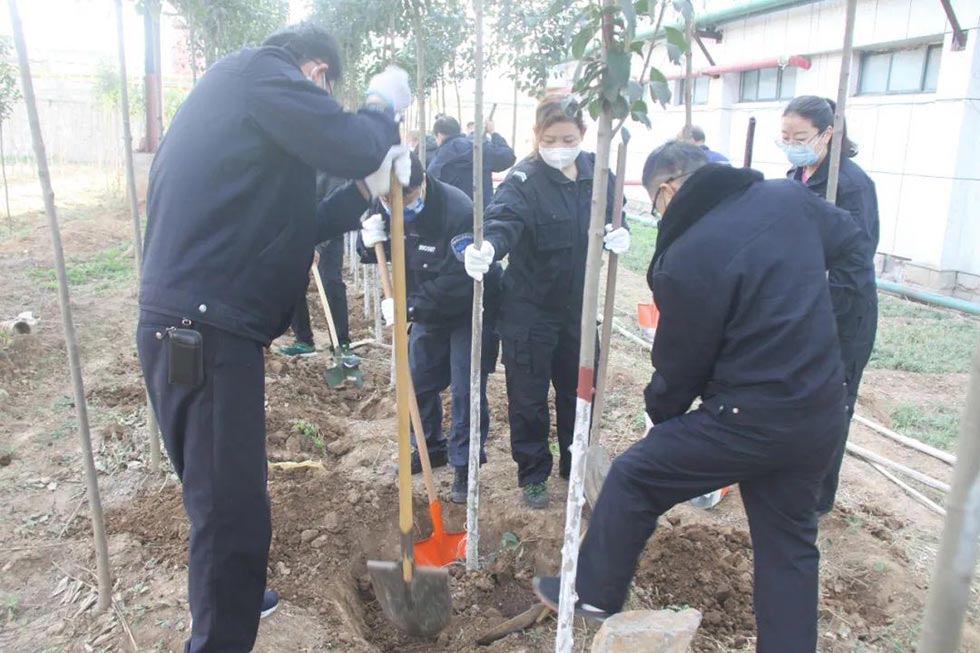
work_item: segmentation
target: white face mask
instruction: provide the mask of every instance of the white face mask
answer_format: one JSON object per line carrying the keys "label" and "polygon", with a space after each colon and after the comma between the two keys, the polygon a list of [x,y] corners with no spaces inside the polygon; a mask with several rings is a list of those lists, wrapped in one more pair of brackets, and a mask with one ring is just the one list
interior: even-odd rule
{"label": "white face mask", "polygon": [[581,151],[581,145],[577,145],[572,147],[555,147],[539,148],[539,154],[542,160],[548,165],[556,169],[561,170],[569,166],[574,163]]}

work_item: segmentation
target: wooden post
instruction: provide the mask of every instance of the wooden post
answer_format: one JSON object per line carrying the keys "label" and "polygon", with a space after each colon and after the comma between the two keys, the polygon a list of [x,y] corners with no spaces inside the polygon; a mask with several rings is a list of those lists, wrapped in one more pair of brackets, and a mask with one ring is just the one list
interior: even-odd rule
{"label": "wooden post", "polygon": [[[131,133],[124,35],[122,0],[116,0],[117,30],[121,86],[120,101],[127,180],[127,192],[134,232],[133,246],[137,285],[141,276],[142,240],[142,230],[136,186]],[[147,429],[150,442],[150,466],[153,473],[160,472],[161,457],[160,434],[153,407],[147,392],[146,397]]]}
{"label": "wooden post", "polygon": [[24,100],[26,106],[40,182],[51,238],[58,284],[59,299],[78,424],[78,432],[85,472],[87,493],[91,516],[95,548],[98,590],[98,611],[104,610],[110,605],[112,588],[109,565],[105,525],[92,449],[85,391],[82,376],[76,331],[73,320],[65,263],[53,191],[40,124],[23,29],[16,0],[8,0],[12,29],[19,61]]}
{"label": "wooden post", "polygon": [[[599,365],[596,377],[592,424],[589,445],[599,444],[600,421],[604,408],[606,374],[611,353],[610,347],[615,305],[615,296],[619,256],[610,251],[607,269],[607,275],[600,340]],[[612,226],[619,229],[622,225],[622,212],[624,201],[625,168],[629,133],[624,127],[621,131],[622,141],[618,148],[616,172],[617,176],[613,203]]]}
{"label": "wooden post", "polygon": [[834,129],[831,142],[830,159],[826,198],[830,202],[836,204],[840,163],[842,155],[842,144],[846,101],[849,89],[849,83],[852,59],[854,28],[857,0],[847,0],[845,30],[839,84],[834,121]]}
{"label": "wooden post", "polygon": [[928,597],[918,651],[922,653],[946,653],[960,650],[961,633],[966,611],[971,599],[971,584],[976,566],[978,539],[980,535],[980,346],[973,358],[965,412],[961,422],[952,487],[946,506],[947,514]]}
{"label": "wooden post", "polygon": [[[472,312],[470,372],[470,421],[468,477],[466,566],[468,571],[476,571],[479,567],[479,491],[481,436],[481,400],[483,311],[483,280],[474,280]],[[484,198],[483,177],[483,96],[484,92],[483,0],[474,0],[475,26],[475,115],[474,119],[477,137],[473,138],[473,187],[474,191],[473,212],[474,245],[479,249],[483,242],[483,202]]]}
{"label": "wooden post", "polygon": [[[602,261],[603,239],[608,198],[609,160],[612,131],[612,114],[607,102],[599,118],[590,222],[588,234],[588,247],[582,305],[580,353],[574,436],[570,450],[571,460],[562,555],[560,600],[558,614],[558,626],[555,648],[556,653],[571,653],[574,633],[574,612],[577,596],[575,589],[581,525],[581,513],[584,502],[585,456],[589,436],[593,393],[594,364],[599,277]],[[612,40],[612,27],[609,9],[612,5],[612,0],[603,0],[602,5],[606,11],[603,28],[603,47],[607,53]]]}

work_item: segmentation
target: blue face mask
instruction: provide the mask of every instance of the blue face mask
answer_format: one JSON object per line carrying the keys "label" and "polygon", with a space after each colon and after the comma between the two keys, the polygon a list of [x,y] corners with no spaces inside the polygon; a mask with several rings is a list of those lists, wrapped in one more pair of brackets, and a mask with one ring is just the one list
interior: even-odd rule
{"label": "blue face mask", "polygon": [[783,147],[785,154],[789,162],[793,165],[799,167],[816,164],[819,159],[819,155],[812,144],[792,144]]}
{"label": "blue face mask", "polygon": [[[404,221],[407,223],[411,223],[419,217],[423,211],[425,206],[424,198],[421,196],[410,204],[404,207],[403,210]],[[382,199],[381,204],[386,214],[390,216],[390,206]]]}

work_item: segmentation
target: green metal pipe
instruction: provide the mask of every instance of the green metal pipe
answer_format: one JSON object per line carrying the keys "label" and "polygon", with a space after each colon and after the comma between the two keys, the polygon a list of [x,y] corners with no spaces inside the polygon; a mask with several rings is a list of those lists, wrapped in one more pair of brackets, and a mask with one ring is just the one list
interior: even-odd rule
{"label": "green metal pipe", "polygon": [[[697,27],[703,29],[715,27],[730,22],[794,7],[812,4],[820,0],[748,0],[718,10],[694,15]],[[658,32],[654,33],[653,29],[638,32],[634,38],[638,41],[648,41],[663,35],[664,31],[662,27]],[[683,31],[684,26],[681,22],[674,26]],[[575,59],[568,59],[561,63],[567,63]]]}
{"label": "green metal pipe", "polygon": [[970,302],[958,298],[941,295],[913,288],[881,279],[877,279],[877,285],[879,290],[931,305],[959,311],[973,315],[980,316],[980,304]]}

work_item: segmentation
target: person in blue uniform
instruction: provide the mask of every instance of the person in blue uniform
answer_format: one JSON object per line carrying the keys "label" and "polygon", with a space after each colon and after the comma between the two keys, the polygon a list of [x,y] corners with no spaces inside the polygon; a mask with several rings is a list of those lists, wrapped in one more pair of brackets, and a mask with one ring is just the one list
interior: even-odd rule
{"label": "person in blue uniform", "polygon": [[[830,163],[830,149],[834,128],[835,102],[816,96],[800,96],[790,101],[783,114],[781,144],[788,159],[793,166],[786,175],[799,182],[821,198],[826,197]],[[859,387],[864,369],[870,359],[877,331],[878,301],[876,286],[870,285],[859,299],[842,305],[835,302],[838,335],[844,364],[848,412],[853,417]],[[857,146],[848,138],[845,122],[835,204],[848,212],[867,236],[864,258],[873,266],[879,238],[879,221],[877,197],[874,182],[852,159],[857,153]],[[843,441],[823,481],[817,510],[821,514],[829,513],[834,505],[845,448]],[[839,282],[832,272],[830,280],[833,289]]]}
{"label": "person in blue uniform", "polygon": [[[435,121],[433,130],[438,148],[427,164],[428,175],[462,190],[472,200],[474,196],[473,153],[473,136],[466,136],[461,133],[460,126],[456,119],[448,116],[443,116]],[[493,193],[492,173],[506,170],[515,164],[516,158],[513,150],[502,136],[494,131],[493,121],[487,121],[483,149],[483,171],[482,175],[484,208],[490,203]]]}
{"label": "person in blue uniform", "polygon": [[[708,162],[704,152],[692,144],[671,142],[650,154],[641,177],[654,205],[663,216],[647,280],[661,314],[651,355],[655,371],[644,393],[647,415],[655,426],[613,462],[598,499],[578,557],[577,613],[600,620],[622,609],[638,559],[660,516],[674,505],[738,482],[750,529],[754,555],[754,601],[760,653],[815,653],[817,638],[818,564],[816,505],[819,483],[846,431],[847,417],[843,367],[835,331],[827,269],[842,282],[837,291],[856,300],[875,277],[863,254],[867,238],[848,215],[788,180],[765,181],[757,171]],[[557,577],[539,577],[534,582],[539,598],[556,609],[561,587]],[[697,397],[701,406],[688,412]]]}
{"label": "person in blue uniform", "polygon": [[682,129],[678,137],[678,140],[687,142],[695,145],[704,151],[709,162],[714,163],[730,163],[729,159],[722,154],[712,150],[706,145],[706,136],[704,131],[700,126],[692,125]]}
{"label": "person in blue uniform", "polygon": [[[393,67],[372,78],[365,106],[357,113],[346,113],[328,92],[341,73],[337,43],[325,30],[303,23],[271,35],[260,48],[245,48],[218,61],[202,77],[177,112],[153,162],[150,173],[137,342],[142,371],[169,457],[182,484],[184,504],[190,520],[188,591],[193,624],[185,653],[248,653],[254,645],[260,615],[275,608],[279,597],[265,589],[271,526],[266,477],[263,349],[287,329],[296,302],[305,291],[314,245],[359,227],[358,220],[336,221],[331,216],[360,216],[372,197],[387,191],[392,168],[407,180],[407,153],[400,144],[394,114],[410,104],[407,73]],[[317,207],[315,185],[317,170],[355,180]]]}
{"label": "person in blue uniform", "polygon": [[[504,277],[499,327],[506,377],[512,455],[518,466],[518,482],[528,506],[543,509],[550,502],[546,482],[552,472],[553,458],[549,448],[550,418],[548,402],[549,384],[555,388],[560,477],[568,479],[571,463],[569,448],[573,437],[580,348],[583,292],[596,155],[581,151],[585,127],[578,104],[569,96],[548,96],[537,107],[535,128],[536,152],[514,168],[499,188],[487,211],[482,250],[470,245],[465,252],[467,271],[477,279],[494,260],[510,255]],[[627,228],[611,230],[614,177],[610,175],[606,212],[605,248],[619,254],[628,251],[630,238]]]}
{"label": "person in blue uniform", "polygon": [[[413,153],[411,181],[404,187],[406,258],[407,308],[410,325],[409,363],[432,468],[450,464],[455,471],[450,500],[464,505],[467,500],[470,427],[470,355],[471,351],[473,284],[462,265],[462,251],[473,239],[473,203],[463,192],[424,173],[419,158]],[[487,460],[483,449],[489,432],[490,418],[486,390],[487,378],[495,366],[499,345],[494,326],[499,294],[500,266],[496,264],[485,280],[480,406],[481,416],[481,463]],[[388,245],[390,222],[386,196],[377,205],[378,213],[365,220],[358,243],[363,263],[377,263],[374,246],[382,242]],[[442,391],[451,387],[452,405],[451,431],[448,440],[443,433]],[[422,468],[418,451],[412,451],[412,474],[419,474]],[[393,302],[387,299],[382,307],[389,324],[393,322]],[[421,436],[413,431],[412,441]]]}

